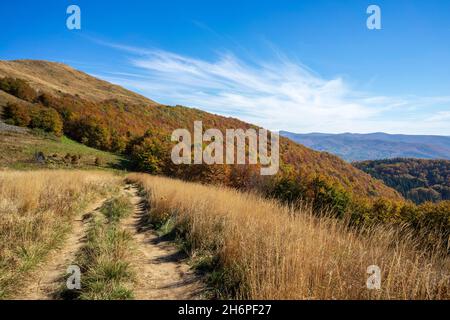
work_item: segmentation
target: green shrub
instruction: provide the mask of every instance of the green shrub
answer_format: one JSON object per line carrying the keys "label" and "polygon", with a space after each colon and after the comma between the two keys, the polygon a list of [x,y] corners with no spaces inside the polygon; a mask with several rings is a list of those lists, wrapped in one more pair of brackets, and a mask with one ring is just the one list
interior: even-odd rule
{"label": "green shrub", "polygon": [[31,118],[30,127],[34,128],[38,128],[43,130],[47,132],[55,134],[57,136],[62,136],[63,132],[63,123],[61,117],[57,111],[51,108],[40,107],[32,113]]}
{"label": "green shrub", "polygon": [[140,170],[154,174],[163,173],[170,170],[168,168],[172,163],[170,159],[170,145],[167,141],[167,137],[163,137],[159,134],[151,131],[148,131],[144,136],[131,143],[130,147],[131,151],[130,153],[136,167]]}
{"label": "green shrub", "polygon": [[304,198],[306,196],[304,186],[297,181],[291,177],[282,177],[276,181],[272,188],[270,192],[270,196],[274,196],[273,197],[289,203],[293,203]]}
{"label": "green shrub", "polygon": [[319,212],[325,210],[329,210],[338,217],[344,217],[348,210],[351,203],[351,198],[349,194],[341,187],[327,180],[323,177],[317,177],[312,180],[311,185],[311,189],[313,192],[313,206],[315,210]]}
{"label": "green shrub", "polygon": [[90,117],[86,117],[73,120],[65,127],[66,134],[70,137],[77,141],[94,148],[105,150],[110,150],[110,132],[108,128],[98,119]]}
{"label": "green shrub", "polygon": [[110,150],[117,153],[122,153],[125,151],[127,144],[127,139],[123,136],[119,134],[116,130],[111,130],[111,141]]}

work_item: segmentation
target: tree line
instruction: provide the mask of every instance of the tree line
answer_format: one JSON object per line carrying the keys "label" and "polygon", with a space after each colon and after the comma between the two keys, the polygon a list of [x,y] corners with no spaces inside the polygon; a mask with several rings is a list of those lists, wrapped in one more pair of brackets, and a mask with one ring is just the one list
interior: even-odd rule
{"label": "tree line", "polygon": [[392,159],[369,161],[358,162],[354,164],[355,166],[376,178],[382,180],[388,185],[397,190],[406,198],[418,204],[429,201],[436,202],[444,200],[450,200],[450,160],[444,160],[406,159],[399,158],[397,159]]}

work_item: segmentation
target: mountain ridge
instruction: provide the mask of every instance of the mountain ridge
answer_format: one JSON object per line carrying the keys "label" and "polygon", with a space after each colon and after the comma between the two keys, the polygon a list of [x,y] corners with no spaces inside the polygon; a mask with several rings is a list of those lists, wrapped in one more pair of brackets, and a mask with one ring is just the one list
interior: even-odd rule
{"label": "mountain ridge", "polygon": [[450,136],[424,135],[389,134],[380,132],[365,134],[352,133],[332,134],[320,133],[298,134],[286,131],[281,131],[280,134],[286,137],[311,148],[318,151],[325,151],[336,155],[347,161],[357,161],[400,158],[435,159],[439,159],[450,160]]}
{"label": "mountain ridge", "polygon": [[[144,103],[152,106],[160,104],[148,98],[122,87],[97,78],[76,69],[64,63],[41,60],[20,59],[18,60],[0,60],[0,77],[8,76],[27,80],[31,86],[39,90],[43,90],[58,95],[62,93],[75,95],[76,94],[82,98],[98,101],[109,99],[120,99],[132,103]],[[73,88],[74,83],[78,86]],[[84,84],[89,83],[89,85]]]}

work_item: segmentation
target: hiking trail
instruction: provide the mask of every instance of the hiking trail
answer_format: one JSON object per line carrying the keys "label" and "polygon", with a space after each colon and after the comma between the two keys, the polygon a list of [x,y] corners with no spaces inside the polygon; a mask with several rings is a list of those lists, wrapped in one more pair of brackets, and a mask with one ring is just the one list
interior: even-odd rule
{"label": "hiking trail", "polygon": [[134,288],[134,294],[136,299],[141,300],[164,299],[201,299],[204,289],[204,285],[201,280],[190,268],[186,261],[187,256],[171,243],[158,236],[155,231],[140,227],[140,222],[143,216],[146,212],[146,204],[144,198],[140,196],[139,191],[135,185],[126,185],[124,192],[130,196],[130,200],[134,207],[134,213],[123,221],[124,228],[132,234],[135,241],[136,251],[132,259],[138,282]]}

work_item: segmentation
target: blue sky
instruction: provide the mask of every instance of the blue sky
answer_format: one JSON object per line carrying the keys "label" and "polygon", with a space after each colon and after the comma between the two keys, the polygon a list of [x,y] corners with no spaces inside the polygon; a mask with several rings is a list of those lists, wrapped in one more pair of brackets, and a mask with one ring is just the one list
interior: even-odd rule
{"label": "blue sky", "polygon": [[[382,131],[394,133],[450,135],[450,0],[333,1],[327,0],[283,1],[101,1],[56,1],[2,1],[0,5],[0,59],[42,59],[67,63],[76,68],[139,92],[161,103],[186,105],[221,114],[234,116],[276,130],[282,129],[297,132],[369,132]],[[71,4],[80,5],[82,30],[71,31],[66,28],[66,8]],[[382,30],[368,30],[366,26],[366,9],[371,3],[381,7]]]}

